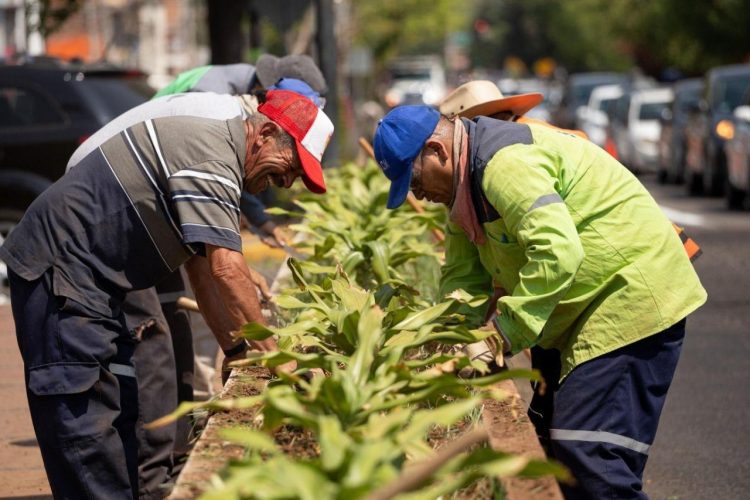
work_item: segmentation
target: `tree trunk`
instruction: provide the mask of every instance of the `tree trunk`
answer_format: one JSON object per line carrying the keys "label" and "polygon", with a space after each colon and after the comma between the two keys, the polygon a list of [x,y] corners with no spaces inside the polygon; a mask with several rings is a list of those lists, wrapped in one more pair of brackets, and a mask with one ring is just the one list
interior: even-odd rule
{"label": "tree trunk", "polygon": [[243,0],[208,0],[208,18],[211,53],[211,64],[230,64],[242,62],[246,38],[243,33],[243,17],[246,12],[247,2]]}

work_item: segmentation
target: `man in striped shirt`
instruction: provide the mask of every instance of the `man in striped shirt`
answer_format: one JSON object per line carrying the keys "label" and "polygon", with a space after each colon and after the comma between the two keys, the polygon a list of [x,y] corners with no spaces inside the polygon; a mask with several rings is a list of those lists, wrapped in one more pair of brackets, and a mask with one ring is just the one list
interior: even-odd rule
{"label": "man in striped shirt", "polygon": [[[249,321],[263,321],[251,278],[242,254],[239,230],[239,202],[242,189],[256,194],[272,184],[288,188],[298,176],[314,193],[326,192],[320,161],[334,127],[330,121],[310,100],[292,92],[277,90],[263,96],[255,114],[249,114],[247,100],[231,96],[195,94],[172,96],[148,102],[120,116],[92,138],[96,147],[31,205],[25,217],[0,249],[0,257],[8,264],[12,305],[19,345],[24,359],[29,408],[54,496],[62,498],[129,498],[138,494],[136,427],[138,397],[131,358],[134,341],[125,324],[121,307],[126,293],[150,287],[184,263],[203,313],[217,340],[228,356],[243,352],[245,344],[234,339],[232,333]],[[267,351],[277,348],[273,340],[252,343],[255,349]]]}

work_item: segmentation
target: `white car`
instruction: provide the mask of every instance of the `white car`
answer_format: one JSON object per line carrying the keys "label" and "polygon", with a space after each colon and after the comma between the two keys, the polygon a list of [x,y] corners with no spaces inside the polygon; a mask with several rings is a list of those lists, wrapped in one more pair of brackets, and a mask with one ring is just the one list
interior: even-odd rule
{"label": "white car", "polygon": [[592,92],[587,105],[580,107],[577,111],[577,124],[580,129],[587,134],[590,140],[601,147],[604,147],[607,136],[607,127],[609,124],[609,117],[606,110],[618,99],[623,95],[625,89],[620,85],[602,85],[594,88]]}
{"label": "white car", "polygon": [[424,104],[434,106],[446,95],[447,87],[444,69],[439,58],[432,56],[402,57],[392,64],[390,71],[392,81],[384,96],[385,102],[389,108],[407,104]]}
{"label": "white car", "polygon": [[628,112],[628,134],[630,143],[632,147],[632,153],[629,166],[635,171],[657,171],[659,166],[659,142],[661,131],[661,125],[659,120],[663,111],[669,107],[675,97],[671,88],[656,88],[637,91],[633,93]]}

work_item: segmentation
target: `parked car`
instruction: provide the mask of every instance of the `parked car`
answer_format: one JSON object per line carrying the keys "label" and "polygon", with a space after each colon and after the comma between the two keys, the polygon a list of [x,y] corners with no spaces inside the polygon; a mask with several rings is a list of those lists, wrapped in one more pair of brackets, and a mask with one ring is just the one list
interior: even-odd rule
{"label": "parked car", "polygon": [[634,172],[656,172],[658,168],[659,157],[660,119],[662,112],[671,105],[673,98],[673,90],[668,88],[651,89],[639,90],[633,93],[628,111],[628,132],[630,143],[632,147],[628,165]]}
{"label": "parked car", "polygon": [[686,157],[686,185],[689,194],[723,195],[727,180],[727,168],[724,150],[725,141],[731,138],[734,133],[734,109],[742,103],[744,97],[750,88],[750,64],[719,67],[711,70],[705,76],[705,87],[702,99],[690,115],[686,129],[687,152]]}
{"label": "parked car", "polygon": [[727,206],[731,209],[737,209],[742,208],[750,202],[750,95],[748,95],[743,105],[736,108],[734,112],[734,136],[725,142],[725,153],[727,160],[728,183],[727,188]]}
{"label": "parked car", "polygon": [[154,92],[146,83],[144,74],[138,71],[128,71],[104,65],[91,66],[71,65],[46,59],[41,63],[30,62],[18,65],[0,66],[0,236],[5,237],[19,221],[28,205],[44,190],[64,173],[68,159],[76,148],[89,136],[121,113],[147,100]]}
{"label": "parked car", "polygon": [[628,80],[628,76],[620,73],[602,72],[594,72],[590,73],[582,73],[574,74],[569,77],[565,87],[560,105],[556,111],[554,118],[556,124],[564,128],[572,128],[576,127],[576,113],[579,107],[587,105],[592,91],[596,87],[604,85],[617,84],[625,85]]}
{"label": "parked car", "polygon": [[697,107],[703,88],[703,80],[699,78],[681,80],[673,85],[674,99],[671,106],[663,111],[660,121],[661,125],[661,133],[659,141],[659,163],[658,178],[660,182],[664,183],[668,182],[679,183],[683,182],[685,165],[686,147],[685,129],[690,112]]}
{"label": "parked car", "polygon": [[594,88],[592,92],[587,105],[579,108],[577,112],[577,118],[578,128],[587,134],[590,140],[601,147],[604,147],[607,135],[606,130],[609,123],[609,117],[606,110],[623,95],[624,91],[622,85],[602,85]]}
{"label": "parked car", "polygon": [[608,123],[606,130],[605,148],[621,163],[626,166],[630,163],[632,147],[629,136],[628,129],[628,114],[631,97],[631,90],[627,87],[623,87],[623,94],[617,99],[609,103],[606,108],[606,112],[608,116]]}
{"label": "parked car", "polygon": [[524,79],[504,78],[498,81],[497,84],[503,95],[507,97],[520,94],[537,92],[544,95],[544,101],[543,101],[525,113],[526,117],[547,122],[551,121],[551,114],[548,104],[551,88],[547,83],[541,80],[533,78]]}
{"label": "parked car", "polygon": [[390,72],[391,82],[384,95],[385,102],[389,108],[406,104],[420,104],[435,105],[445,96],[447,88],[445,73],[439,58],[435,56],[415,56],[399,58],[391,65]]}

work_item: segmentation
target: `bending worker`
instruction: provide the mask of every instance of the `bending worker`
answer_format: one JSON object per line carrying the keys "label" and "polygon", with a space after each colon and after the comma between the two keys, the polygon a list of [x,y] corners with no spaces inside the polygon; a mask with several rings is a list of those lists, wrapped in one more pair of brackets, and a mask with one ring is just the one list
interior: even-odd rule
{"label": "bending worker", "polygon": [[[441,293],[463,288],[474,294],[491,294],[493,281],[509,292],[496,303],[498,315],[492,322],[507,356],[536,345],[559,351],[560,376],[550,423],[551,454],[569,468],[577,479],[576,486],[562,486],[569,498],[643,498],[642,473],[679,356],[687,316],[705,302],[706,294],[675,231],[647,191],[627,169],[598,147],[581,138],[546,127],[490,119],[449,119],[427,106],[405,106],[392,110],[380,123],[374,139],[375,157],[391,184],[387,207],[396,208],[402,204],[411,188],[415,196],[450,206],[450,221],[445,239],[446,261],[442,272]],[[466,319],[475,327],[482,325],[482,311]]]}
{"label": "bending worker", "polygon": [[[136,426],[138,395],[132,356],[134,340],[125,323],[121,303],[128,292],[151,287],[183,263],[204,316],[223,350],[231,356],[244,352],[248,346],[231,335],[247,322],[263,322],[257,295],[242,254],[239,230],[240,192],[259,193],[272,183],[287,189],[298,176],[314,193],[326,192],[320,161],[334,125],[309,99],[289,91],[275,90],[263,95],[257,109],[247,109],[245,99],[227,95],[187,94],[147,102],[121,115],[99,132],[97,147],[32,203],[19,225],[0,248],[0,257],[8,264],[12,307],[18,342],[23,357],[30,413],[54,497],[59,498],[132,498],[138,495]],[[252,342],[252,348],[264,351],[277,349],[274,341]]]}

